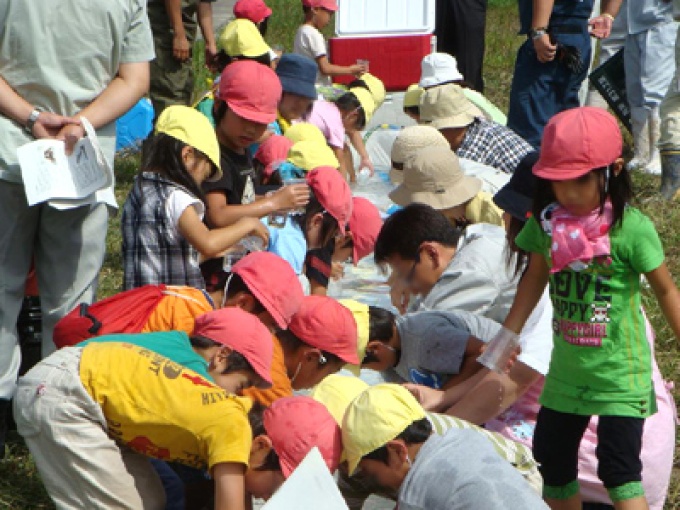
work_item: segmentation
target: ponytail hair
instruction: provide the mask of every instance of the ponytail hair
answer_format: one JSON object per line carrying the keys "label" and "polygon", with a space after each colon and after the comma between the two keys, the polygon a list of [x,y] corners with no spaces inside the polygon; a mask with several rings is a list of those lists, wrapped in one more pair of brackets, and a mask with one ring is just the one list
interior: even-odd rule
{"label": "ponytail hair", "polygon": [[[200,187],[188,171],[182,159],[182,150],[187,144],[165,133],[156,133],[149,137],[143,142],[141,172],[154,172],[184,188],[205,203],[205,197]],[[192,148],[197,158],[208,160],[207,156],[199,150]]]}

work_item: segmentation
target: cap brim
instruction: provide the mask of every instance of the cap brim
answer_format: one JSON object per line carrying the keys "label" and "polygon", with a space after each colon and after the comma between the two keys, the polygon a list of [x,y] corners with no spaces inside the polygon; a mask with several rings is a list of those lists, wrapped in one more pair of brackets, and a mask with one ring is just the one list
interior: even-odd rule
{"label": "cap brim", "polygon": [[532,204],[532,199],[513,190],[508,186],[506,185],[497,192],[493,198],[494,203],[501,209],[521,221],[526,221],[528,216],[531,212]]}
{"label": "cap brim", "polygon": [[295,77],[277,75],[282,83],[283,92],[291,93],[314,100],[317,98],[317,92],[314,84]]}
{"label": "cap brim", "polygon": [[532,173],[537,177],[553,181],[563,181],[578,178],[590,172],[593,168],[564,169],[552,168],[541,166],[537,163],[532,169]]}
{"label": "cap brim", "polygon": [[455,116],[439,119],[433,120],[428,124],[436,129],[459,128],[467,126],[472,123],[475,119],[474,115],[470,113],[462,113]]}
{"label": "cap brim", "polygon": [[482,184],[481,180],[466,175],[458,184],[457,182],[455,189],[449,189],[442,193],[437,193],[429,191],[410,191],[403,182],[389,194],[390,199],[398,205],[402,206],[406,206],[412,203],[420,203],[428,205],[438,210],[448,209],[463,204],[475,196],[481,190]]}
{"label": "cap brim", "polygon": [[[274,308],[268,297],[263,294],[260,289],[250,285],[244,279],[245,282],[252,294],[255,296],[265,309],[272,317],[276,323],[279,328],[283,329],[287,329],[288,325],[283,316],[283,315],[276,310]],[[242,280],[243,278],[242,274],[241,276]]]}
{"label": "cap brim", "polygon": [[260,110],[253,110],[241,107],[242,106],[234,105],[227,100],[226,99],[227,104],[232,111],[238,116],[250,121],[262,124],[268,124],[272,122],[276,119],[277,113],[275,112],[271,114],[264,112]]}

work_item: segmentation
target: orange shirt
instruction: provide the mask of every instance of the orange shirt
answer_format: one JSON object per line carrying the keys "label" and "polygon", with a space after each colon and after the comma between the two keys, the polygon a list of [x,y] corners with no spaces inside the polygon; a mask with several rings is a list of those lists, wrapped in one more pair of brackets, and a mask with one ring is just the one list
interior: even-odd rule
{"label": "orange shirt", "polygon": [[255,401],[260,403],[265,406],[269,406],[276,400],[285,397],[293,395],[292,385],[287,373],[283,349],[279,340],[274,334],[273,337],[273,356],[271,368],[272,388],[265,390],[251,388],[243,391],[243,396],[248,397]]}
{"label": "orange shirt", "polygon": [[143,328],[142,333],[176,330],[185,332],[190,336],[193,331],[195,318],[214,309],[208,295],[203,291],[189,286],[167,286],[164,296],[160,301]]}

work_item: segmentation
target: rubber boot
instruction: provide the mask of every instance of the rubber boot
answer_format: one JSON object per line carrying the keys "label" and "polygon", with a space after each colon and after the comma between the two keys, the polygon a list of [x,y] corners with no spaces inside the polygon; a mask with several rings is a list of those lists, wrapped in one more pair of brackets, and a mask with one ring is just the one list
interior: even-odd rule
{"label": "rubber boot", "polygon": [[665,199],[670,200],[678,198],[678,190],[680,190],[680,150],[671,153],[665,152],[661,154],[662,178],[660,192]]}
{"label": "rubber boot", "polygon": [[636,107],[631,109],[631,116],[632,130],[634,145],[634,155],[627,165],[627,169],[630,171],[640,168],[644,169],[648,163],[650,156],[649,151],[650,147],[649,134],[649,111],[645,108]]}
{"label": "rubber boot", "polygon": [[660,129],[661,121],[658,108],[653,108],[649,117],[649,160],[645,167],[645,171],[650,174],[659,175],[662,173],[660,152],[658,147],[658,143],[660,136]]}
{"label": "rubber boot", "polygon": [[8,422],[10,415],[11,409],[10,404],[10,400],[0,399],[0,459],[3,459],[5,455],[5,445],[6,437],[8,426]]}

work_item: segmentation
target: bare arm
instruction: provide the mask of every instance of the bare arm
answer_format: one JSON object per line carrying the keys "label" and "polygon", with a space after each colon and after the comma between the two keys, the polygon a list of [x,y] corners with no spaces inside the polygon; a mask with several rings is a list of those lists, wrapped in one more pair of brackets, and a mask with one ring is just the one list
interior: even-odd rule
{"label": "bare arm", "polygon": [[546,260],[542,255],[533,252],[530,256],[527,270],[521,279],[511,308],[503,324],[504,327],[517,334],[520,334],[528,318],[538,303],[548,282],[549,270]]}
{"label": "bare arm", "polygon": [[245,491],[244,482],[245,466],[241,464],[231,463],[221,463],[214,466],[212,472],[212,476],[215,482],[215,510],[245,510]]}
{"label": "bare arm", "polygon": [[285,186],[270,195],[257,200],[250,204],[240,205],[229,204],[224,193],[220,191],[208,192],[206,196],[207,206],[207,217],[209,224],[215,227],[225,227],[233,224],[243,217],[260,218],[277,211],[303,207],[308,203],[310,194],[309,187],[303,184],[289,186]]}
{"label": "bare arm", "polygon": [[326,55],[321,55],[315,59],[321,73],[328,76],[353,75],[357,75],[366,72],[365,66],[356,64],[349,66],[343,66],[331,64]]}
{"label": "bare arm", "polygon": [[[75,118],[84,117],[88,119],[95,129],[114,121],[128,111],[149,89],[149,62],[137,62],[120,64],[118,74],[95,100],[74,116]],[[67,153],[71,151],[74,144],[85,135],[84,128],[79,124],[68,124],[60,131],[56,138],[65,140]]]}
{"label": "bare arm", "polygon": [[211,2],[199,1],[197,8],[197,20],[205,42],[206,60],[206,64],[210,65],[217,52],[216,42],[215,39],[213,23],[213,11]]}
{"label": "bare arm", "polygon": [[476,374],[478,372],[484,367],[477,362],[477,358],[481,353],[481,349],[484,344],[484,342],[473,336],[469,336],[462,363],[459,372],[451,377],[441,389],[446,390],[460,384]]}
{"label": "bare arm", "polygon": [[175,59],[182,61],[188,60],[191,55],[191,49],[186,34],[182,18],[181,0],[164,0],[167,13],[170,25],[174,33],[173,44],[173,55]]}
{"label": "bare arm", "polygon": [[446,410],[446,414],[452,415],[480,425],[496,417],[517,401],[541,375],[533,369],[521,362],[516,362],[508,375],[502,375],[495,372],[486,370],[484,377],[455,404]]}
{"label": "bare arm", "polygon": [[[533,0],[533,14],[531,28],[535,29],[540,28],[546,28],[549,26],[550,18],[554,4],[554,0]],[[556,50],[556,46],[550,42],[550,38],[548,34],[533,39],[533,43],[539,62],[543,63],[551,61],[555,58]]]}
{"label": "bare arm", "polygon": [[255,235],[263,239],[266,245],[268,241],[268,232],[265,226],[256,218],[242,218],[231,226],[209,230],[201,220],[193,207],[187,207],[179,218],[178,229],[181,235],[206,259],[217,257],[244,237],[248,235]]}
{"label": "bare arm", "polygon": [[361,160],[359,166],[360,168],[367,167],[373,176],[374,170],[374,166],[367,151],[360,131],[352,130],[347,133],[351,143],[359,155]]}
{"label": "bare arm", "polygon": [[665,261],[661,266],[645,275],[655,295],[667,321],[674,333],[677,339],[680,339],[680,292],[674,282]]}
{"label": "bare arm", "polygon": [[[29,103],[24,99],[0,76],[0,114],[14,121],[21,126],[25,126],[29,117],[35,106]],[[75,119],[70,118],[50,112],[41,112],[33,127],[32,134],[37,138],[55,137],[63,126],[70,123],[78,123]]]}

